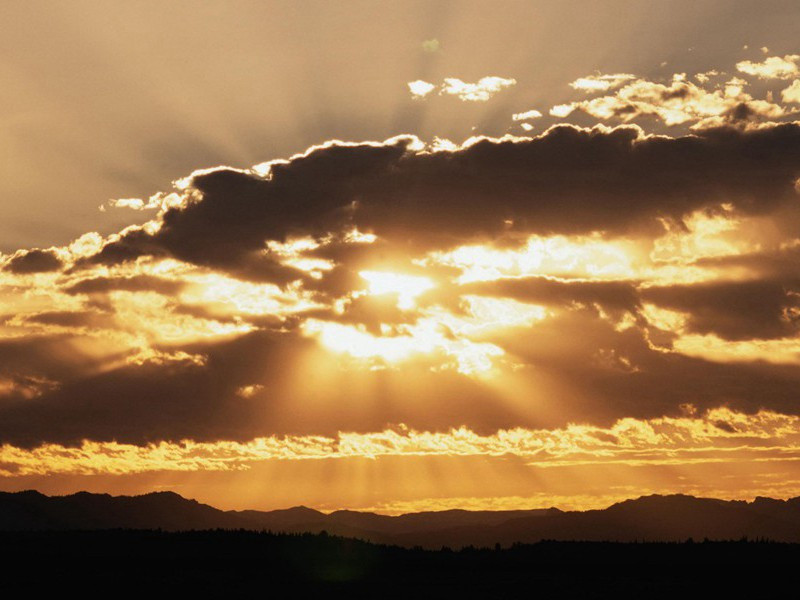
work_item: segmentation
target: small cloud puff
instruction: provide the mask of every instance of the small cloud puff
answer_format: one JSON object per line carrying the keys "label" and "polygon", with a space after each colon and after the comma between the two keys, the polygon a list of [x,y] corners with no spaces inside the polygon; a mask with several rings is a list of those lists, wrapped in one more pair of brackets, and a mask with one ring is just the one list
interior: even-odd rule
{"label": "small cloud puff", "polygon": [[516,84],[516,80],[512,78],[506,78],[495,76],[482,77],[477,83],[468,83],[456,78],[445,78],[441,93],[458,96],[463,101],[483,102],[488,100],[494,95],[504,89],[512,86]]}
{"label": "small cloud puff", "polygon": [[416,80],[407,84],[411,93],[413,98],[423,98],[435,89],[436,86],[434,84],[421,80]]}
{"label": "small cloud puff", "polygon": [[571,104],[562,104],[554,106],[550,109],[549,114],[556,117],[562,118],[566,117],[573,112],[575,106]]}
{"label": "small cloud puff", "polygon": [[618,73],[620,74],[598,75],[592,75],[579,78],[568,85],[574,89],[587,92],[606,91],[612,88],[618,87],[624,83],[635,78],[633,74]]}
{"label": "small cloud puff", "polygon": [[[439,94],[453,95],[458,97],[461,101],[482,102],[487,101],[497,93],[516,84],[516,80],[512,78],[505,78],[497,76],[487,76],[474,83],[465,82],[457,78],[445,78],[439,89]],[[435,89],[437,85],[421,80],[409,82],[408,86],[414,98],[423,98]]]}
{"label": "small cloud puff", "polygon": [[513,114],[511,118],[515,121],[523,121],[542,117],[542,113],[537,110],[529,110],[529,111],[518,113]]}
{"label": "small cloud puff", "polygon": [[794,80],[792,84],[781,92],[781,97],[784,102],[800,103],[800,80]]}

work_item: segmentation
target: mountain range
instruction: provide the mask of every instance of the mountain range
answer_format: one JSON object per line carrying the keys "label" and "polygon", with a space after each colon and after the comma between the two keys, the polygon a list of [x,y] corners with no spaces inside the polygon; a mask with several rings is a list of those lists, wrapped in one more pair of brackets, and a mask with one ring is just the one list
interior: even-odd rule
{"label": "mountain range", "polygon": [[800,497],[784,500],[759,497],[752,501],[730,501],[681,495],[652,495],[624,501],[600,510],[563,511],[556,508],[507,511],[476,511],[454,510],[412,513],[396,516],[345,510],[327,514],[304,506],[272,511],[224,511],[171,492],[158,492],[137,496],[115,496],[82,492],[65,496],[47,496],[35,491],[0,492],[0,531],[139,529],[159,529],[170,531],[220,529],[241,529],[293,533],[327,533],[378,543],[427,548],[508,545],[518,542],[528,543],[544,540],[578,541],[662,541],[755,539],[764,538],[775,541],[800,542]]}

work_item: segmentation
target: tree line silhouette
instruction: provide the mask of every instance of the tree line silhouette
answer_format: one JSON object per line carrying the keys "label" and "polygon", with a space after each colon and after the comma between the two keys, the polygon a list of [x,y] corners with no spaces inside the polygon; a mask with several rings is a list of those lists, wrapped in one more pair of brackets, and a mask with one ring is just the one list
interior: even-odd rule
{"label": "tree line silhouette", "polygon": [[522,588],[558,596],[577,594],[587,597],[615,592],[645,594],[649,597],[700,589],[763,592],[783,578],[789,579],[800,560],[800,545],[759,540],[660,542],[568,542],[548,541],[492,547],[430,550],[383,545],[327,534],[287,534],[247,530],[216,530],[169,532],[161,530],[105,530],[101,531],[45,531],[0,533],[0,563],[4,572],[0,590],[24,589],[31,592],[55,586],[61,589],[87,587],[112,594],[136,590],[150,595],[170,589],[188,593],[216,592],[229,594],[263,592],[277,586],[316,586],[391,591],[410,586],[460,588],[494,593]]}

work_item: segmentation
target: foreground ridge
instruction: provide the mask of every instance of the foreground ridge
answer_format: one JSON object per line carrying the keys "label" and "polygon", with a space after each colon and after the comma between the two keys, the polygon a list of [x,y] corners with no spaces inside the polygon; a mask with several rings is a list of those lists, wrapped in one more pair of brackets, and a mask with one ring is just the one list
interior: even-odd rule
{"label": "foreground ridge", "polygon": [[304,506],[272,511],[224,511],[183,497],[173,492],[157,492],[136,496],[115,496],[82,492],[65,496],[48,496],[32,490],[15,493],[0,492],[0,531],[54,531],[126,529],[178,531],[224,529],[300,533],[327,533],[382,544],[436,549],[446,546],[451,548],[509,546],[515,543],[531,543],[543,540],[615,542],[758,539],[800,543],[800,497],[784,500],[759,497],[752,501],[731,501],[682,495],[651,495],[623,501],[600,510],[562,511],[556,508],[506,511],[448,511],[411,513],[398,516],[343,510],[327,514]]}
{"label": "foreground ridge", "polygon": [[[449,589],[478,587],[502,598],[496,593],[527,585],[550,597],[607,597],[613,591],[620,597],[664,597],[677,590],[693,592],[700,590],[750,592],[761,598],[765,592],[790,583],[800,554],[800,544],[750,541],[617,543],[544,541],[533,544],[515,544],[508,548],[475,548],[428,550],[376,544],[327,534],[280,534],[242,530],[230,531],[217,530],[174,532],[146,530],[108,530],[98,531],[0,532],[0,559],[10,576],[0,579],[0,590],[68,588],[116,590],[123,581],[126,589],[163,597],[163,591],[190,592],[261,593],[275,585],[363,586],[373,592],[391,596],[396,587],[444,585]],[[736,577],[720,577],[732,566],[737,568]],[[41,565],[47,565],[47,577],[41,577]]]}

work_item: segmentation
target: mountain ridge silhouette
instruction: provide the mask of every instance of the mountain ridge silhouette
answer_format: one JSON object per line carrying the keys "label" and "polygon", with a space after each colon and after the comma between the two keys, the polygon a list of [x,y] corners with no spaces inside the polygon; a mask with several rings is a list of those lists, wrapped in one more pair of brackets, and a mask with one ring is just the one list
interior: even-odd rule
{"label": "mountain ridge silhouette", "polygon": [[546,540],[577,541],[683,541],[689,538],[700,540],[763,539],[787,542],[800,542],[800,497],[785,500],[759,497],[751,501],[702,498],[681,494],[644,496],[615,503],[606,508],[583,511],[563,511],[557,508],[501,511],[474,511],[464,510],[428,511],[394,516],[342,509],[327,514],[304,506],[268,511],[250,510],[224,511],[170,491],[160,491],[134,496],[116,496],[83,492],[61,496],[48,496],[34,490],[0,493],[0,531],[147,529],[178,531],[217,529],[267,531],[290,533],[328,533],[378,543],[427,548],[508,545]]}

